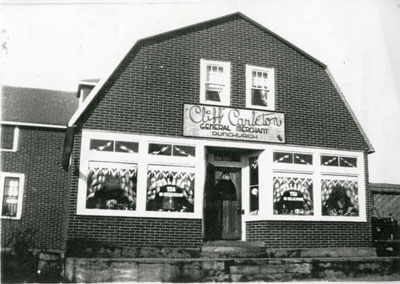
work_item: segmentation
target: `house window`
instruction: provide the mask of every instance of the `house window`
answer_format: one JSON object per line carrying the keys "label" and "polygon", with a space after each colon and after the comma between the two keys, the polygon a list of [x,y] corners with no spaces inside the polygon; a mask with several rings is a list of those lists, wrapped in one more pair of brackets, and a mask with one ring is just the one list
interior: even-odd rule
{"label": "house window", "polygon": [[8,125],[1,125],[1,150],[4,151],[13,151],[13,152],[17,151],[18,138],[19,134],[19,128],[14,126]]}
{"label": "house window", "polygon": [[19,219],[21,218],[22,206],[23,193],[24,181],[24,174],[8,173],[2,172],[1,175],[1,218]]}
{"label": "house window", "polygon": [[256,215],[258,214],[259,206],[259,170],[258,157],[250,157],[249,160],[249,167],[250,173],[249,177],[250,183],[249,187],[250,191],[249,201],[250,215]]}
{"label": "house window", "polygon": [[255,67],[257,66],[246,65],[246,106],[250,108],[254,108],[270,110],[275,110],[275,79],[274,68]]}
{"label": "house window", "polygon": [[137,164],[119,163],[89,162],[89,165],[87,177],[86,209],[103,209],[126,210],[136,210],[136,197],[137,175]]}
{"label": "house window", "polygon": [[188,167],[162,166],[156,165],[149,165],[147,173],[147,192],[146,211],[173,212],[194,212],[195,184],[195,175],[194,168]]}
{"label": "house window", "polygon": [[200,62],[201,75],[200,82],[201,83],[200,90],[200,102],[207,104],[223,105],[230,106],[230,62],[211,61],[202,59]]}

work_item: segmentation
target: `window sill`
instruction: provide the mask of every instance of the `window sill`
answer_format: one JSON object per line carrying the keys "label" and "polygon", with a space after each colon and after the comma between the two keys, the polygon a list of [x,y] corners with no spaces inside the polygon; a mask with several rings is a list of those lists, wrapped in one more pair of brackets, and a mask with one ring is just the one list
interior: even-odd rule
{"label": "window sill", "polygon": [[22,218],[20,217],[15,217],[1,216],[1,219],[10,220],[19,220]]}
{"label": "window sill", "polygon": [[306,216],[284,215],[286,216],[280,215],[267,216],[257,215],[252,215],[250,216],[246,216],[245,219],[246,222],[257,221],[297,221],[320,222],[367,222],[366,217],[362,217],[350,216],[349,217],[343,216]]}
{"label": "window sill", "polygon": [[230,105],[230,103],[229,102],[225,102],[209,101],[200,101],[200,104],[202,104],[214,106],[225,106],[229,107]]}
{"label": "window sill", "polygon": [[246,108],[251,109],[261,110],[266,111],[275,111],[275,107],[266,107],[254,105],[248,105],[247,103]]}
{"label": "window sill", "polygon": [[147,211],[144,212],[142,211],[115,210],[90,209],[77,209],[77,215],[96,216],[120,217],[130,217],[153,218],[159,218],[194,219],[200,219],[202,218],[201,214],[194,212],[195,213],[189,212],[169,212]]}

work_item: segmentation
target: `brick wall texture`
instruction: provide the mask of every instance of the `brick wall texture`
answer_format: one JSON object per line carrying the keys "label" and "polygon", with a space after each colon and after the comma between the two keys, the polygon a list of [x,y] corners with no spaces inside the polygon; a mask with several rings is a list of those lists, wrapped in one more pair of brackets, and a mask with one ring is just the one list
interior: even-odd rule
{"label": "brick wall texture", "polygon": [[1,152],[1,171],[6,172],[21,173],[25,174],[24,194],[23,199],[22,215],[20,220],[1,219],[1,241],[2,247],[8,247],[12,238],[20,232],[27,232],[32,230],[32,237],[25,236],[25,239],[30,242],[31,248],[44,249],[55,249],[59,250],[64,249],[65,240],[67,192],[68,174],[61,168],[61,157],[63,149],[64,131],[50,129],[24,128],[20,128],[18,149],[17,152]]}
{"label": "brick wall texture", "polygon": [[[321,147],[335,149],[365,151],[368,146],[357,126],[333,85],[324,68],[262,29],[241,17],[237,16],[214,22],[210,25],[201,25],[139,42],[124,59],[78,123],[78,134],[75,141],[70,193],[68,239],[88,237],[95,239],[130,245],[143,244],[159,244],[159,239],[163,239],[165,244],[173,246],[190,246],[201,243],[201,220],[156,219],[116,217],[79,216],[75,215],[78,174],[74,172],[79,164],[80,135],[79,129],[93,129],[131,133],[178,137],[182,136],[183,118],[182,103],[199,104],[200,76],[200,58],[231,62],[231,106],[245,108],[245,64],[275,68],[276,111],[285,112],[286,122],[286,143],[292,145]],[[282,246],[365,246],[370,244],[369,223],[263,221],[250,223],[247,232],[249,239],[262,239],[271,245]],[[369,211],[369,194],[367,209]]]}

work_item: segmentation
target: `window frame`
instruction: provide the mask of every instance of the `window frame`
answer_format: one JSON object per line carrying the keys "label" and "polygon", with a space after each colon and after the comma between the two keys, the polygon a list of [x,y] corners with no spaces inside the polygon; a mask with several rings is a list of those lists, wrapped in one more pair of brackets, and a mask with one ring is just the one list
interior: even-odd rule
{"label": "window frame", "polygon": [[1,144],[0,147],[0,152],[17,152],[18,148],[19,134],[19,128],[18,126],[2,124],[1,127],[6,126],[14,127],[14,134],[13,141],[13,145],[12,149],[5,149],[1,148]]}
{"label": "window frame", "polygon": [[[230,102],[231,80],[231,63],[227,61],[218,61],[205,59],[201,58],[200,61],[200,103],[203,104],[213,105],[230,106]],[[223,93],[221,97],[221,102],[206,100],[206,90],[207,66],[212,64],[223,67],[225,71],[224,72],[224,82],[226,86]]]}
{"label": "window frame", "polygon": [[[196,159],[197,155],[202,155],[203,149],[191,140],[186,143],[182,139],[118,133],[107,132],[92,130],[83,130],[82,133],[80,172],[78,186],[77,209],[76,211],[77,215],[111,216],[130,217],[190,218],[191,219],[202,218],[202,190],[199,190],[203,181],[201,178],[204,170],[201,166],[200,159]],[[136,164],[138,168],[137,170],[136,199],[136,210],[87,209],[86,204],[87,177],[89,162],[120,163]],[[163,212],[146,210],[147,194],[147,173],[149,166],[163,166],[190,167],[194,168],[195,176],[194,212]],[[110,152],[105,152],[89,150],[90,140],[99,138],[108,140],[121,140],[139,143],[139,153]],[[151,155],[148,152],[150,143],[195,146],[195,157],[190,157]]]}
{"label": "window frame", "polygon": [[[267,110],[274,111],[275,109],[275,87],[276,83],[275,68],[269,67],[265,67],[257,66],[246,64],[246,108],[258,109],[263,110]],[[272,80],[272,85],[270,89],[271,97],[270,101],[271,101],[270,105],[269,106],[265,106],[253,105],[251,102],[252,96],[251,98],[252,82],[252,72],[254,71],[259,71],[268,73],[272,77],[271,82]]]}
{"label": "window frame", "polygon": [[[364,157],[363,152],[358,152],[334,150],[315,148],[303,148],[292,146],[285,146],[273,145],[260,154],[259,161],[259,166],[260,176],[269,176],[260,180],[259,191],[259,210],[258,215],[250,215],[246,210],[245,221],[273,220],[290,221],[328,221],[351,222],[366,222],[366,191],[365,180]],[[273,214],[273,177],[277,175],[311,178],[313,183],[313,211],[314,215],[279,215]],[[321,189],[322,179],[333,179],[340,180],[347,179],[356,180],[358,183],[359,216],[322,216],[322,187]],[[277,163],[273,161],[273,152],[283,152],[305,154],[312,154],[312,165],[299,164]],[[357,168],[337,167],[329,167],[320,165],[320,157],[323,155],[333,155],[351,157],[357,158]]]}
{"label": "window frame", "polygon": [[[0,208],[1,219],[18,220],[20,220],[22,216],[22,212],[23,202],[24,192],[25,174],[21,173],[7,172],[0,172],[0,194],[1,194],[0,198],[1,210]],[[3,206],[5,179],[8,177],[15,178],[19,178],[18,198],[17,213],[15,217],[7,216],[3,216]]]}

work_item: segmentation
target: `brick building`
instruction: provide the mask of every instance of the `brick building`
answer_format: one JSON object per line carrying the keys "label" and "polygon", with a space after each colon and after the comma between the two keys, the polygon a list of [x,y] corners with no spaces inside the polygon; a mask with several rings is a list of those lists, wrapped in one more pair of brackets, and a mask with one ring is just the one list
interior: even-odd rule
{"label": "brick building", "polygon": [[371,247],[370,197],[367,156],[373,149],[325,65],[239,12],[216,19],[140,40],[132,48],[116,68],[89,93],[82,95],[81,105],[69,121],[63,158],[64,169],[68,169],[67,240],[72,243],[92,242],[124,247],[139,246],[200,247],[205,240],[227,240],[264,241],[268,247],[293,248],[324,247]]}
{"label": "brick building", "polygon": [[10,247],[15,237],[22,237],[22,232],[32,248],[47,250],[65,250],[67,190],[68,175],[62,168],[60,163],[64,144],[66,125],[71,116],[78,106],[77,93],[40,89],[3,86],[2,91],[1,144],[1,235],[2,247]]}
{"label": "brick building", "polygon": [[132,48],[112,73],[97,85],[70,120],[69,125],[74,133],[68,139],[73,147],[69,168],[70,182],[68,213],[68,241],[81,240],[124,246],[200,247],[204,240],[260,240],[273,247],[358,247],[371,245],[370,204],[367,156],[373,149],[325,65],[242,14],[236,13],[231,15],[140,40]]}

